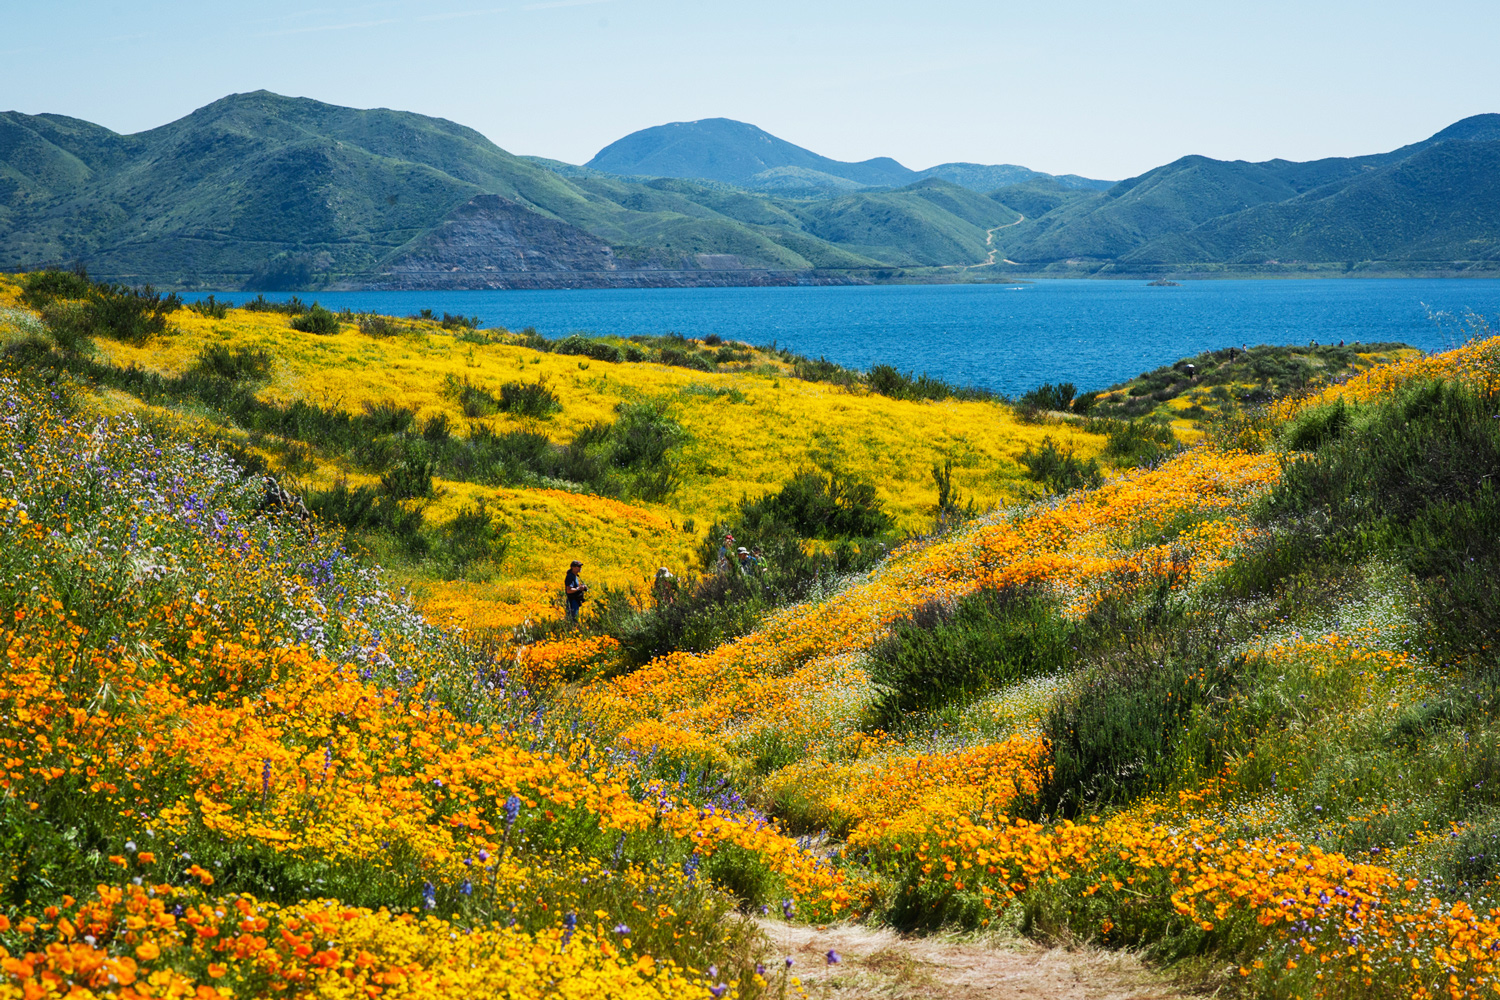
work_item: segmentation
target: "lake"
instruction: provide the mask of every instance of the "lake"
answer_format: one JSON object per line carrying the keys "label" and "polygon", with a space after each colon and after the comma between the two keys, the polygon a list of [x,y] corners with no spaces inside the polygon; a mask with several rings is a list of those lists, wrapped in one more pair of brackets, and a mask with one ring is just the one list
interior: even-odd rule
{"label": "lake", "polygon": [[[864,370],[880,363],[1013,395],[1045,382],[1073,381],[1080,389],[1100,388],[1205,349],[1242,345],[1398,341],[1436,351],[1468,339],[1459,320],[1469,311],[1494,320],[1500,315],[1500,279],[1280,279],[1191,281],[1176,287],[1150,287],[1140,280],[1041,280],[1029,284],[441,292],[328,292],[300,295],[330,308],[407,315],[425,308],[479,318],[483,327],[532,328],[552,338],[578,331],[619,336],[677,332],[693,338],[713,334],[758,345],[773,341],[796,352]],[[239,303],[255,297],[248,293],[218,293],[218,297]],[[269,299],[286,299],[289,293],[267,293]]]}

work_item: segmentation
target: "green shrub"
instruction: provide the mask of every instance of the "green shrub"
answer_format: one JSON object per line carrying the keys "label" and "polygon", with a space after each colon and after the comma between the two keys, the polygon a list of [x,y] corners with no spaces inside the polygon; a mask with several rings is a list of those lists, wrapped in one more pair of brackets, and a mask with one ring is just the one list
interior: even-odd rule
{"label": "green shrub", "polygon": [[1172,582],[1164,579],[1147,599],[1151,609],[1136,621],[1112,616],[1113,607],[1096,613],[1083,625],[1091,634],[1111,637],[1110,657],[1090,670],[1072,692],[1055,702],[1043,719],[1043,732],[1052,750],[1052,770],[1044,775],[1035,808],[1046,814],[1072,816],[1109,805],[1122,805],[1143,794],[1215,769],[1227,747],[1198,745],[1187,737],[1199,706],[1226,699],[1242,681],[1242,658],[1224,654],[1225,634],[1215,626],[1164,611]]}
{"label": "green shrub", "polygon": [[21,301],[39,311],[54,300],[77,300],[87,298],[95,285],[84,271],[41,270],[27,273],[21,279]]}
{"label": "green shrub", "polygon": [[444,395],[455,401],[466,418],[473,419],[492,415],[502,409],[502,404],[491,392],[484,388],[471,383],[467,376],[459,379],[447,374],[444,381]]}
{"label": "green shrub", "polygon": [[1093,459],[1084,460],[1076,457],[1071,449],[1064,451],[1058,447],[1055,441],[1048,434],[1037,448],[1028,447],[1017,459],[1025,467],[1030,478],[1044,485],[1052,492],[1067,492],[1073,489],[1098,486],[1103,481],[1097,461]]}
{"label": "green shrub", "polygon": [[1119,421],[1112,420],[1106,422],[1092,422],[1089,429],[1093,429],[1102,423],[1107,439],[1102,454],[1120,466],[1153,467],[1174,453],[1180,446],[1170,426],[1142,420]]}
{"label": "green shrub", "polygon": [[375,403],[366,402],[364,406],[365,421],[373,434],[401,434],[409,430],[414,424],[415,414],[412,410],[389,401],[382,401]]}
{"label": "green shrub", "polygon": [[551,345],[552,352],[559,354],[584,356],[593,359],[613,363],[619,363],[624,359],[620,348],[599,340],[577,334],[574,334]]}
{"label": "green shrub", "polygon": [[742,502],[739,508],[739,521],[753,531],[757,522],[770,519],[787,526],[802,539],[870,538],[886,534],[894,528],[894,521],[877,494],[873,484],[852,474],[836,471],[825,473],[812,469],[805,469],[786,482],[779,490],[751,502]]}
{"label": "green shrub", "polygon": [[205,298],[188,304],[188,308],[201,315],[213,319],[226,319],[231,303],[217,301],[212,294]]}
{"label": "green shrub", "polygon": [[504,558],[509,544],[509,527],[495,520],[493,514],[482,500],[466,505],[441,529],[444,537],[442,574],[445,579],[471,578],[476,568],[497,563]]}
{"label": "green shrub", "polygon": [[445,311],[440,322],[443,328],[449,330],[477,330],[480,322],[480,317],[467,317],[451,314]]}
{"label": "green shrub", "polygon": [[1500,590],[1493,581],[1500,578],[1500,497],[1494,485],[1500,469],[1500,392],[1476,390],[1457,383],[1428,382],[1406,387],[1391,401],[1365,405],[1339,419],[1343,430],[1334,436],[1318,432],[1320,443],[1312,454],[1287,460],[1264,513],[1271,519],[1316,517],[1329,526],[1330,542],[1347,557],[1363,554],[1391,557],[1417,577],[1427,600],[1421,603],[1442,656],[1464,660],[1487,671],[1500,671]]}
{"label": "green shrub", "polygon": [[514,416],[544,419],[562,410],[562,404],[556,394],[547,386],[545,377],[534,383],[510,382],[502,384],[498,408]]}
{"label": "green shrub", "polygon": [[866,373],[865,382],[870,391],[896,399],[940,401],[951,398],[963,400],[987,400],[999,398],[989,391],[970,387],[956,387],[942,380],[924,374],[914,377],[910,372],[904,373],[889,365],[876,365]]}
{"label": "green shrub", "polygon": [[381,477],[381,492],[395,500],[404,500],[430,498],[436,494],[432,483],[433,467],[431,462],[419,460],[404,460]]}
{"label": "green shrub", "polygon": [[1351,422],[1352,408],[1346,405],[1342,399],[1330,404],[1317,407],[1310,407],[1300,412],[1284,426],[1281,436],[1282,445],[1293,451],[1313,451],[1342,434]]}
{"label": "green shrub", "polygon": [[292,318],[289,324],[292,329],[317,335],[336,335],[340,329],[338,317],[333,313],[315,302],[308,311]]}
{"label": "green shrub", "polygon": [[403,328],[398,322],[390,317],[382,315],[365,313],[359,314],[356,322],[361,333],[373,337],[382,338],[395,336],[402,332]]}
{"label": "green shrub", "polygon": [[1078,627],[1062,619],[1052,599],[1027,590],[980,590],[949,606],[932,600],[893,625],[890,635],[871,648],[869,659],[870,680],[882,689],[873,709],[873,722],[886,730],[895,727],[905,713],[969,698],[987,689],[1063,668],[1076,656],[1072,648],[1078,644]]}
{"label": "green shrub", "polygon": [[193,371],[232,382],[263,382],[270,377],[272,361],[271,355],[263,349],[240,348],[232,350],[223,344],[214,344],[200,351],[191,367]]}
{"label": "green shrub", "polygon": [[40,310],[40,318],[48,333],[61,351],[73,354],[86,353],[92,348],[92,337],[95,329],[88,303],[68,300],[48,301]]}
{"label": "green shrub", "polygon": [[309,312],[311,308],[296,296],[291,296],[288,300],[279,302],[267,300],[263,294],[259,294],[256,298],[245,303],[241,308],[251,311],[282,313],[291,316],[297,316]]}
{"label": "green shrub", "polygon": [[1019,406],[1051,411],[1069,410],[1077,391],[1074,383],[1061,383],[1055,386],[1049,382],[1027,392],[1018,401]]}

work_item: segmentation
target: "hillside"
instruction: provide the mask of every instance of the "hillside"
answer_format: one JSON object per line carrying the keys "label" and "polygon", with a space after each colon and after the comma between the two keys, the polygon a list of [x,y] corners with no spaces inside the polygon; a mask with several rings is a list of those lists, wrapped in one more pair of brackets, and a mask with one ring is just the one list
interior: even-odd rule
{"label": "hillside", "polygon": [[1326,270],[1457,271],[1484,270],[1500,245],[1495,213],[1500,203],[1492,183],[1500,163],[1500,115],[1479,115],[1444,129],[1425,141],[1384,154],[1298,163],[1282,160],[1254,163],[1190,156],[1123,181],[1096,197],[1071,199],[997,236],[1005,256],[1026,269],[1058,268],[1092,273],[1249,272],[1293,273]]}
{"label": "hillside", "polygon": [[1111,184],[1074,175],[1055,176],[1014,165],[945,163],[917,172],[886,156],[853,163],[833,160],[772,135],[755,126],[729,119],[718,118],[687,122],[677,122],[640,130],[605,146],[584,167],[623,176],[668,177],[718,181],[753,190],[788,193],[842,193],[866,187],[901,187],[932,176],[984,194],[1006,185],[1034,181],[1050,181],[1068,189],[1102,190]]}
{"label": "hillside", "polygon": [[[1005,280],[1006,274],[1263,273],[1477,273],[1494,266],[1499,116],[1476,116],[1392,153],[1314,161],[1222,162],[1194,155],[1113,185],[1010,167],[956,163],[914,172],[887,158],[843,165],[729,119],[665,126],[621,139],[586,168],[512,155],[463,125],[404,112],[352,109],[262,92],[229,96],[162,127],[127,136],[69,117],[7,113],[0,117],[0,270],[83,264],[101,277],[167,286],[269,289],[342,288],[525,288],[838,283],[878,280]],[[976,270],[995,248],[1001,264]]]}
{"label": "hillside", "polygon": [[[182,307],[57,273],[0,283],[0,569],[0,737],[6,748],[0,990],[288,996],[718,997],[849,996],[866,987],[960,996],[947,962],[1014,972],[1032,937],[1142,958],[1187,990],[1244,998],[1487,997],[1500,970],[1500,790],[1494,786],[1500,504],[1500,337],[1381,364],[1357,357],[1259,409],[1228,408],[1194,447],[1161,449],[1136,468],[1114,448],[1139,426],[1032,411],[883,369],[860,374],[750,346],[671,339],[550,341],[434,319]],[[583,574],[594,587],[574,624],[552,598],[506,620],[439,626],[469,596],[442,590],[412,604],[397,580],[559,591],[558,560],[591,544]],[[691,549],[697,567],[630,593],[603,586],[604,565],[644,567]],[[714,556],[723,529],[759,554]]]}

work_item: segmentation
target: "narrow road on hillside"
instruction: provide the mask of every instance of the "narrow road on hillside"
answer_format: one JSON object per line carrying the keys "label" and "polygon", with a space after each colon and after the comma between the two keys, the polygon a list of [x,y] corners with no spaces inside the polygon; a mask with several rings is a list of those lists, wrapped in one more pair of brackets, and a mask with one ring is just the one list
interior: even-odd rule
{"label": "narrow road on hillside", "polygon": [[[986,246],[990,248],[986,262],[965,266],[965,270],[979,267],[992,266],[996,263],[996,254],[1000,252],[993,244],[994,234],[1001,229],[1014,227],[1025,221],[1025,217],[1022,213],[1014,222],[995,227],[987,230]],[[1006,259],[1005,263],[1013,263]]]}
{"label": "narrow road on hillside", "polygon": [[[1180,1000],[1184,995],[1146,968],[1131,954],[1084,947],[1047,949],[1024,940],[996,942],[958,941],[939,936],[905,937],[887,929],[875,929],[854,925],[834,925],[823,928],[762,921],[763,928],[782,954],[793,958],[792,974],[798,976],[812,1000],[1050,1000]],[[830,948],[841,957],[836,965],[826,961]]]}

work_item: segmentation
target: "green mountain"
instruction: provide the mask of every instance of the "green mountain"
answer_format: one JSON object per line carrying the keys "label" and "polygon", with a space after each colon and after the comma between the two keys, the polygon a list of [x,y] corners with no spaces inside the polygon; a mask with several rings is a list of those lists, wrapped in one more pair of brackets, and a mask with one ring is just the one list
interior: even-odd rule
{"label": "green mountain", "polygon": [[[1500,270],[1500,114],[1465,119],[1421,143],[1367,157],[1252,163],[1189,156],[1098,192],[1081,178],[1053,177],[1013,168],[952,164],[919,174],[886,159],[842,165],[735,122],[713,120],[706,145],[691,128],[671,143],[613,145],[605,163],[620,166],[630,149],[660,170],[713,167],[725,176],[747,175],[758,191],[724,179],[631,175],[512,155],[472,130],[444,120],[384,109],[358,110],[262,92],[229,96],[159,128],[129,136],[58,115],[0,114],[0,269],[85,264],[96,277],[183,287],[515,288],[818,282],[901,279],[998,278],[1007,273],[1117,274],[1389,271],[1403,273]],[[972,186],[1018,176],[987,195]]]}
{"label": "green mountain", "polygon": [[621,176],[689,178],[727,183],[752,190],[801,195],[840,194],[864,188],[905,186],[927,178],[937,178],[983,193],[1009,184],[1051,178],[1066,188],[1094,190],[1106,188],[1112,183],[1070,175],[1056,178],[1021,166],[948,163],[915,172],[887,156],[853,163],[830,159],[781,139],[753,125],[722,117],[650,127],[627,135],[602,149],[585,167]]}
{"label": "green mountain", "polygon": [[1056,199],[1049,208],[1026,186],[997,191],[993,197],[1028,216],[1025,222],[995,234],[1004,256],[1024,269],[1090,273],[1241,272],[1291,273],[1357,269],[1408,272],[1496,269],[1500,246],[1500,114],[1467,118],[1424,141],[1384,154],[1313,161],[1226,162],[1192,155],[1121,182],[1102,193]]}
{"label": "green mountain", "polygon": [[229,96],[164,127],[129,136],[61,116],[0,115],[0,267],[15,269],[82,262],[100,277],[219,287],[545,287],[561,285],[734,283],[849,278],[814,271],[967,264],[983,259],[984,229],[1014,216],[994,202],[940,180],[815,204],[771,198],[720,183],[665,178],[643,181],[514,156],[463,125],[387,109],[359,110],[260,92]]}

